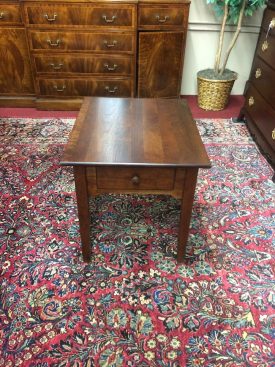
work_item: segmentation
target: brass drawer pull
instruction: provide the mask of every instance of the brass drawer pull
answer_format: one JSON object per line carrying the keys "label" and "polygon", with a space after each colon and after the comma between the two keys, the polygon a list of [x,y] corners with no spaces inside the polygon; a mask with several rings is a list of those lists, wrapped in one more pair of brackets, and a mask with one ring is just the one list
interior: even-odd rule
{"label": "brass drawer pull", "polygon": [[44,14],[44,19],[45,17],[48,22],[52,22],[56,21],[57,15],[55,12],[53,15],[53,17],[51,17],[47,14]]}
{"label": "brass drawer pull", "polygon": [[169,16],[164,16],[164,18],[160,18],[160,16],[158,15],[156,15],[156,18],[159,23],[165,23],[168,19],[169,21]]}
{"label": "brass drawer pull", "polygon": [[58,92],[63,92],[66,88],[65,84],[64,86],[63,84],[62,88],[60,88],[56,85],[54,85],[54,89]]}
{"label": "brass drawer pull", "polygon": [[265,40],[262,45],[262,51],[264,52],[268,49],[269,45],[267,41],[268,40]]}
{"label": "brass drawer pull", "polygon": [[5,13],[4,12],[0,12],[0,19],[4,19],[5,17]]}
{"label": "brass drawer pull", "polygon": [[61,63],[57,64],[51,63],[48,65],[51,66],[53,70],[61,70],[63,66],[63,64]]}
{"label": "brass drawer pull", "polygon": [[255,72],[255,78],[257,79],[261,77],[262,73],[261,69],[259,68],[257,68]]}
{"label": "brass drawer pull", "polygon": [[251,96],[248,101],[248,104],[250,107],[254,105],[255,103],[254,97],[252,96]]}
{"label": "brass drawer pull", "polygon": [[113,23],[115,21],[116,17],[114,14],[111,19],[107,19],[107,16],[106,15],[102,15],[102,19],[107,23]]}
{"label": "brass drawer pull", "polygon": [[273,140],[275,140],[275,130],[274,128],[271,134]]}
{"label": "brass drawer pull", "polygon": [[109,86],[106,86],[105,89],[108,93],[116,93],[118,89],[119,88],[115,86],[113,89],[112,88],[111,90]]}
{"label": "brass drawer pull", "polygon": [[110,66],[106,63],[105,62],[104,67],[109,71],[113,71],[117,69],[117,65],[115,64],[114,63],[112,67]]}
{"label": "brass drawer pull", "polygon": [[52,47],[59,47],[61,43],[61,40],[59,39],[56,40],[56,42],[52,42],[49,38],[47,41],[47,43]]}
{"label": "brass drawer pull", "polygon": [[131,182],[135,185],[139,184],[140,183],[140,179],[139,176],[135,175],[134,175],[131,180]]}
{"label": "brass drawer pull", "polygon": [[112,43],[108,43],[107,39],[106,41],[105,39],[104,44],[105,46],[109,48],[115,47],[117,45],[117,41],[115,39]]}

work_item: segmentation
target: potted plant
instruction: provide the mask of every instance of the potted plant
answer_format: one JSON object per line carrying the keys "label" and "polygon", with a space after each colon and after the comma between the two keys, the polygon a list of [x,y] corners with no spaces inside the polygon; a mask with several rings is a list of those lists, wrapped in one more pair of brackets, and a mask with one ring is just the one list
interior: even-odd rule
{"label": "potted plant", "polygon": [[[197,73],[198,89],[198,106],[206,110],[222,110],[227,104],[234,82],[237,78],[237,73],[226,68],[227,62],[240,33],[244,17],[253,15],[256,10],[265,5],[265,0],[206,0],[208,4],[212,5],[215,13],[221,20],[221,25],[218,45],[215,58],[214,68],[202,70]],[[221,57],[224,45],[224,37],[226,24],[230,24],[235,26],[235,31],[229,44],[224,54],[223,58]]]}

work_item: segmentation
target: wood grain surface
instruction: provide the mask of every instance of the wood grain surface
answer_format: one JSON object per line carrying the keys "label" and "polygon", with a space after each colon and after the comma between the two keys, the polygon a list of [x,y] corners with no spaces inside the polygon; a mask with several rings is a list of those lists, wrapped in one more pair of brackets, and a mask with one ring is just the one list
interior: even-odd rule
{"label": "wood grain surface", "polygon": [[210,162],[198,131],[187,104],[184,100],[176,99],[162,99],[107,98],[92,98],[86,97],[79,114],[65,150],[62,160],[63,165],[112,165],[116,166],[123,165],[182,167],[210,167]]}
{"label": "wood grain surface", "polygon": [[141,32],[139,33],[138,76],[138,97],[177,97],[180,93],[183,57],[182,56],[185,39],[185,32],[169,32]]}

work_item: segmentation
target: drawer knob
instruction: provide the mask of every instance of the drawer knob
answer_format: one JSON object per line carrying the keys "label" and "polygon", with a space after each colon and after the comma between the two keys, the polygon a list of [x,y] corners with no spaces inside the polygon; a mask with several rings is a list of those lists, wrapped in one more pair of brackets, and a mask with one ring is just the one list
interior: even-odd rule
{"label": "drawer knob", "polygon": [[63,66],[63,64],[61,63],[57,64],[52,63],[48,64],[51,66],[53,70],[61,70]]}
{"label": "drawer knob", "polygon": [[140,179],[139,176],[135,175],[134,175],[131,180],[131,182],[135,185],[139,184],[140,183]]}
{"label": "drawer knob", "polygon": [[109,20],[106,15],[102,15],[102,19],[107,23],[113,23],[115,21],[116,17],[114,14]]}
{"label": "drawer knob", "polygon": [[169,16],[165,16],[162,18],[158,15],[156,15],[156,18],[159,23],[165,23],[168,19],[169,21]]}
{"label": "drawer knob", "polygon": [[274,128],[271,135],[273,140],[275,140],[275,130]]}
{"label": "drawer knob", "polygon": [[254,105],[255,101],[253,96],[251,96],[248,101],[248,103],[250,107]]}
{"label": "drawer knob", "polygon": [[64,85],[60,88],[56,85],[54,85],[54,89],[58,92],[64,92],[65,88],[66,90],[66,85]]}
{"label": "drawer knob", "polygon": [[265,52],[268,48],[269,45],[268,44],[267,40],[265,40],[262,45],[262,51]]}
{"label": "drawer knob", "polygon": [[112,67],[110,66],[106,63],[105,62],[104,67],[109,71],[113,71],[117,69],[117,65],[115,64],[114,63]]}
{"label": "drawer knob", "polygon": [[44,14],[44,19],[45,17],[48,22],[52,22],[56,21],[57,15],[58,14],[54,13],[53,16],[49,16],[48,14]]}
{"label": "drawer knob", "polygon": [[257,68],[255,72],[255,78],[257,79],[261,77],[262,73],[261,69],[259,68]]}
{"label": "drawer knob", "polygon": [[0,12],[0,19],[4,19],[5,17],[5,13],[4,12]]}
{"label": "drawer knob", "polygon": [[62,40],[58,39],[54,42],[53,42],[49,39],[48,38],[47,43],[52,47],[59,47],[61,43],[61,41]]}
{"label": "drawer knob", "polygon": [[114,39],[112,43],[108,43],[108,41],[106,40],[104,40],[104,45],[109,48],[115,47],[117,45],[117,41],[115,40]]}
{"label": "drawer knob", "polygon": [[106,86],[105,89],[108,93],[116,93],[118,89],[118,87],[116,86],[112,89],[108,86]]}

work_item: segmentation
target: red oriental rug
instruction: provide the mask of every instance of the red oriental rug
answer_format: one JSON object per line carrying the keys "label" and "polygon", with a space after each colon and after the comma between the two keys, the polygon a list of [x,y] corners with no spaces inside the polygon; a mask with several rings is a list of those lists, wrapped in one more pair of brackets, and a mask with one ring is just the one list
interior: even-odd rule
{"label": "red oriental rug", "polygon": [[271,342],[275,335],[274,297],[274,207],[275,187],[271,180],[273,172],[257,149],[244,124],[235,124],[228,120],[198,120],[197,123],[213,165],[210,170],[200,170],[188,246],[188,262],[177,266],[175,259],[180,202],[168,196],[102,195],[91,202],[93,227],[92,234],[93,257],[90,265],[82,262],[72,170],[58,165],[64,145],[74,123],[74,119],[0,119],[1,148],[0,288],[0,366],[49,367],[118,367],[122,366],[143,367],[257,367],[271,367],[274,362],[274,346]]}

